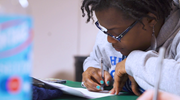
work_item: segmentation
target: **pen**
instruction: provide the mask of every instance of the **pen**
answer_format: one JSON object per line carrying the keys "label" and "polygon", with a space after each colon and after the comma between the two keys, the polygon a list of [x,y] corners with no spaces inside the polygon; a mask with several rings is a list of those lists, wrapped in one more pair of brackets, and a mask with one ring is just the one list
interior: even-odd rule
{"label": "pen", "polygon": [[65,84],[66,82],[66,80],[53,78],[48,78],[43,80],[46,80],[44,81],[56,83]]}
{"label": "pen", "polygon": [[154,95],[153,100],[157,100],[158,96],[158,91],[159,85],[161,74],[162,65],[164,57],[165,52],[165,48],[160,48],[159,53],[159,55],[157,61],[157,68],[156,75],[157,77],[155,81],[156,82],[155,85],[155,91]]}
{"label": "pen", "polygon": [[[101,66],[100,64],[101,68],[101,76],[104,82],[104,73],[103,63],[103,59],[101,57],[100,61],[101,59],[101,64],[100,62]],[[101,86],[101,90],[104,90],[104,85],[106,84],[103,83]]]}

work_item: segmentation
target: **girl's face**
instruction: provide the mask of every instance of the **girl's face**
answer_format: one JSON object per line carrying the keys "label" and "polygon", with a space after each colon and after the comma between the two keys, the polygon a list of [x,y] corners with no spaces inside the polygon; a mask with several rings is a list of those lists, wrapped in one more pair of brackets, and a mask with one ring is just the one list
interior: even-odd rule
{"label": "girl's face", "polygon": [[[148,18],[142,18],[141,21],[145,24],[144,28],[143,30],[143,25],[139,22],[131,29],[127,32],[121,40],[120,42],[109,36],[107,36],[107,39],[109,43],[112,43],[112,45],[116,50],[121,52],[122,54],[127,56],[131,51],[136,50],[145,50],[149,48],[151,44],[151,39],[152,31],[153,31],[152,27],[150,27]],[[106,28],[108,33],[114,36],[118,36],[130,26],[136,20],[130,19],[128,19],[124,17],[122,12],[117,10],[114,8],[110,8],[108,9],[99,11],[95,11],[96,16],[100,25]]]}

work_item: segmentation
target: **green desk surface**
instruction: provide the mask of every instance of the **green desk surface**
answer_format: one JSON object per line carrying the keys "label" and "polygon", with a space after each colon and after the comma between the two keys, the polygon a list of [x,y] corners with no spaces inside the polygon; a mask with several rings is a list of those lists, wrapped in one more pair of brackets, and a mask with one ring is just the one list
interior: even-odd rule
{"label": "green desk surface", "polygon": [[[125,94],[121,95],[109,96],[101,98],[93,99],[88,99],[80,97],[70,95],[66,94],[63,94],[60,98],[56,99],[52,99],[55,100],[135,100],[139,97],[138,96],[131,94]],[[66,84],[65,85],[73,87],[81,87],[81,82],[76,82],[67,80]]]}

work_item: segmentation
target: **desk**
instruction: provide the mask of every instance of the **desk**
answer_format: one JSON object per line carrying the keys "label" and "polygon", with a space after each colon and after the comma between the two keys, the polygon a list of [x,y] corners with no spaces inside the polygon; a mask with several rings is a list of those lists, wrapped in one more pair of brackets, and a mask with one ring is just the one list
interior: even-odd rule
{"label": "desk", "polygon": [[[101,98],[93,99],[90,100],[135,100],[139,97],[135,95],[125,94],[127,95],[121,95],[109,96]],[[67,94],[63,95],[61,98],[57,99],[53,99],[56,100],[73,100],[71,99],[76,100],[87,100],[89,99],[74,96],[70,95],[65,95]],[[81,82],[68,81],[68,79],[65,85],[73,87],[81,87]]]}

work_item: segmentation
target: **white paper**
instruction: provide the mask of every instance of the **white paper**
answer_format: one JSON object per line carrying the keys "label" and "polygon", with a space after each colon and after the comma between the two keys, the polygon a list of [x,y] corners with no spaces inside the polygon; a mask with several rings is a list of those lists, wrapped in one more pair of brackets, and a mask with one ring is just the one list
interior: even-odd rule
{"label": "white paper", "polygon": [[108,94],[110,93],[106,90],[100,92],[96,92],[88,91],[87,89],[81,88],[76,88],[68,86],[62,84],[49,82],[45,81],[35,78],[36,79],[45,83],[55,88],[62,90],[64,93],[73,95],[86,98],[91,99],[103,97],[108,96],[113,96],[113,94]]}

